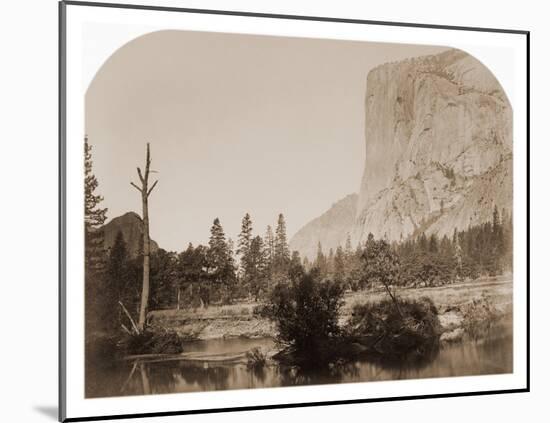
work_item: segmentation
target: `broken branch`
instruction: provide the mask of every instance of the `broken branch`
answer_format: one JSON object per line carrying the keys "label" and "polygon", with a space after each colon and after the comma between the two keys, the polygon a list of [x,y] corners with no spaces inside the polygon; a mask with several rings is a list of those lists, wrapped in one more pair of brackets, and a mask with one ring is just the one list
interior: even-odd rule
{"label": "broken branch", "polygon": [[140,168],[138,167],[137,166],[137,171],[139,178],[142,183],[144,182],[144,179]]}
{"label": "broken branch", "polygon": [[136,335],[139,335],[140,333],[140,332],[136,324],[128,311],[121,301],[118,302],[127,316],[131,323]]}
{"label": "broken branch", "polygon": [[140,192],[142,192],[142,189],[137,186],[137,185],[132,182],[129,183]]}
{"label": "broken branch", "polygon": [[149,196],[157,184],[158,182],[158,180],[156,180],[148,191],[147,194],[147,196]]}

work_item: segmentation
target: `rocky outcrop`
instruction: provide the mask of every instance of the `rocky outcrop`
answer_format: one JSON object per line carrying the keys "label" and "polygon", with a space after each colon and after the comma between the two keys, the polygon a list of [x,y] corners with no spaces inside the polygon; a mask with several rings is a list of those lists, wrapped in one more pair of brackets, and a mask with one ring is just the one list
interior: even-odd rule
{"label": "rocky outcrop", "polygon": [[[129,256],[136,257],[142,251],[143,235],[143,222],[139,215],[134,212],[128,212],[121,216],[114,218],[102,227],[104,242],[104,247],[108,252],[114,244],[118,232],[120,231],[124,238]],[[150,242],[150,249],[152,253],[158,250],[158,244],[152,240]]]}
{"label": "rocky outcrop", "polygon": [[[370,71],[367,78],[367,90],[365,100],[365,134],[366,152],[365,165],[352,228],[344,228],[343,238],[349,231],[354,245],[365,240],[370,231],[376,236],[398,241],[420,232],[433,233],[442,236],[490,220],[493,207],[512,211],[512,109],[502,88],[491,72],[475,58],[462,51],[452,49],[437,55],[425,56],[394,63],[384,64]],[[294,246],[303,254],[308,255],[322,236],[316,231],[309,231],[309,242],[303,231],[314,224],[315,220],[299,231],[301,241]],[[326,227],[344,227],[342,223],[329,222],[324,221]]]}
{"label": "rocky outcrop", "polygon": [[367,79],[366,108],[366,156],[364,173],[359,194],[357,214],[352,235],[354,242],[362,242],[370,231],[377,237],[386,237],[391,240],[400,240],[420,231],[442,235],[452,233],[455,227],[460,230],[488,220],[494,206],[510,210],[512,203],[512,110],[504,92],[498,82],[487,68],[473,57],[459,50],[450,50],[443,53],[380,66],[370,72]]}
{"label": "rocky outcrop", "polygon": [[315,257],[317,253],[318,243],[320,242],[325,252],[328,252],[330,248],[334,249],[340,245],[344,246],[347,237],[350,233],[354,224],[358,198],[357,194],[350,194],[333,205],[329,210],[319,217],[311,221],[297,232],[292,238],[290,242],[290,249],[299,251],[302,256],[311,259]]}

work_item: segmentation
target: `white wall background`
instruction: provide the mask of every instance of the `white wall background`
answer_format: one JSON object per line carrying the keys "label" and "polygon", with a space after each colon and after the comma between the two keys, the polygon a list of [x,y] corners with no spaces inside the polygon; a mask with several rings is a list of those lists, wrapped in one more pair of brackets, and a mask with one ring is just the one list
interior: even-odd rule
{"label": "white wall background", "polygon": [[[12,1],[0,2],[0,184],[3,195],[0,202],[0,287],[0,421],[55,422],[57,396],[57,2],[53,0]],[[546,241],[550,234],[545,218],[550,204],[547,187],[550,176],[546,171],[550,147],[544,136],[550,69],[550,60],[546,43],[550,36],[545,2],[530,0],[512,2],[468,0],[453,3],[433,0],[390,0],[377,2],[282,0],[227,0],[159,1],[155,4],[203,8],[441,24],[526,29],[532,31],[531,176],[532,183],[531,224],[534,229],[532,240],[532,393],[524,394],[430,400],[177,417],[166,419],[141,419],[135,421],[238,422],[274,422],[299,420],[338,421],[353,419],[376,421],[439,422],[496,421],[500,423],[524,421],[547,421],[548,358],[549,354],[547,302],[550,298],[550,282],[545,275]]]}

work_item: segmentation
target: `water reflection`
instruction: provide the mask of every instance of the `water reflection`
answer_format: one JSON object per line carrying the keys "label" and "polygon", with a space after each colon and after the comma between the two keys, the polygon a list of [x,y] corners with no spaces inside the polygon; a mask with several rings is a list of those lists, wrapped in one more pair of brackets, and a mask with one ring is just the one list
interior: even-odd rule
{"label": "water reflection", "polygon": [[201,341],[188,345],[186,351],[199,353],[210,357],[210,361],[190,360],[150,361],[121,361],[110,364],[106,359],[86,362],[86,397],[96,397],[220,390],[353,382],[495,374],[512,372],[512,343],[511,324],[495,329],[482,340],[471,340],[442,347],[434,346],[422,360],[411,360],[387,361],[380,358],[371,357],[351,362],[342,362],[320,369],[303,369],[296,367],[271,365],[257,369],[247,369],[243,353],[257,346],[265,350],[274,348],[274,341],[270,339],[251,340],[243,339]]}
{"label": "water reflection", "polygon": [[419,371],[429,366],[437,360],[441,350],[439,340],[427,340],[420,348],[421,351],[417,350],[414,350],[403,356],[399,357],[391,357],[387,358],[383,356],[376,356],[367,358],[370,362],[374,363],[383,370],[392,371],[401,371],[404,369],[411,369],[413,368]]}

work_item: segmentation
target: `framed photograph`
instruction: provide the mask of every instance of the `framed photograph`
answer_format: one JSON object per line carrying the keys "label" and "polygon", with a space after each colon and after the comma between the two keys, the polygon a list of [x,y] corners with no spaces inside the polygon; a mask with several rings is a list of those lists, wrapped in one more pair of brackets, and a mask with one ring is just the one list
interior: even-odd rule
{"label": "framed photograph", "polygon": [[529,391],[529,32],[516,30],[446,26],[137,5],[64,1],[60,3],[60,421],[74,421],[504,393]]}

